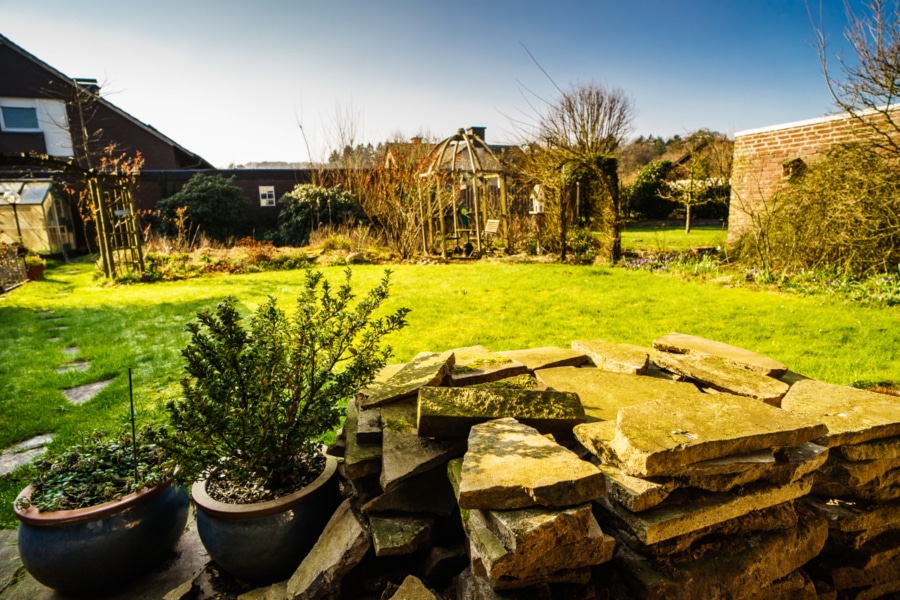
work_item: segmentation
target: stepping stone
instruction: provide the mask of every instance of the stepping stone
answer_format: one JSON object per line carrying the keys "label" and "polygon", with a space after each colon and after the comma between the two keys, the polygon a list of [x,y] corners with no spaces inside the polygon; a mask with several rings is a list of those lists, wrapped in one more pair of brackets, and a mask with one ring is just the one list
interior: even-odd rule
{"label": "stepping stone", "polygon": [[[612,452],[619,467],[627,474],[640,477],[671,474],[686,465],[733,455],[786,446],[798,446],[821,436],[825,429],[823,425],[809,418],[792,414],[758,401],[728,394],[706,395],[702,402],[687,398],[666,401],[656,400],[620,409],[614,437],[606,443],[601,439],[596,441]],[[587,423],[576,427],[576,435],[590,450],[594,431],[606,437],[610,428],[602,423]]]}
{"label": "stepping stone", "polygon": [[55,343],[61,340],[61,338],[57,336],[53,336],[48,339],[48,341]]}
{"label": "stepping stone", "polygon": [[592,340],[590,341],[574,341],[571,345],[573,350],[584,353],[596,367],[604,371],[638,375],[646,375],[649,365],[649,353],[647,348],[625,344],[617,344],[600,340]]}
{"label": "stepping stone", "polygon": [[834,450],[844,458],[850,461],[862,461],[878,459],[896,459],[900,458],[900,437],[891,437],[858,444],[842,445]]}
{"label": "stepping stone", "polygon": [[543,369],[535,373],[537,380],[554,390],[572,392],[577,394],[589,420],[615,421],[619,408],[643,403],[652,400],[663,400],[679,398],[687,398],[693,401],[702,401],[706,398],[694,384],[620,373],[614,373],[591,368],[560,367],[556,368]]}
{"label": "stepping stone", "polygon": [[499,352],[498,354],[525,365],[531,371],[555,367],[570,366],[580,366],[588,361],[588,357],[583,353],[575,350],[552,347],[544,347],[540,348]]}
{"label": "stepping stone", "polygon": [[368,395],[366,391],[360,391],[360,408],[366,408],[382,405],[415,395],[421,387],[440,385],[453,367],[455,358],[452,352],[446,352],[439,354],[426,352],[418,355],[409,363],[405,365]]}
{"label": "stepping stone", "polygon": [[66,325],[61,325],[54,328],[60,331],[62,331],[66,330],[70,327]]}
{"label": "stepping stone", "polygon": [[385,493],[390,491],[403,481],[438,467],[443,467],[449,460],[463,455],[466,450],[466,439],[435,440],[419,436],[416,427],[416,401],[411,398],[405,401],[387,405],[382,407],[382,421],[384,427],[380,484]]}
{"label": "stepping stone", "polygon": [[699,354],[687,355],[670,354],[656,351],[653,355],[653,361],[659,366],[717,391],[753,398],[778,407],[782,399],[789,390],[789,385],[781,381],[735,365],[719,357]]}
{"label": "stepping stone", "polygon": [[74,346],[69,346],[63,349],[63,353],[72,355],[77,354],[78,351],[78,347]]}
{"label": "stepping stone", "polygon": [[437,596],[432,592],[416,577],[412,575],[408,575],[394,594],[390,598],[390,600],[438,600]]}
{"label": "stepping stone", "polygon": [[38,311],[37,315],[49,315],[54,313],[56,311],[52,310],[48,309],[49,310],[44,310]]}
{"label": "stepping stone", "polygon": [[441,438],[468,437],[471,426],[490,420],[511,417],[544,433],[571,438],[571,431],[574,426],[585,421],[585,414],[577,395],[570,392],[519,390],[493,390],[485,389],[432,387],[419,390],[417,422],[419,436]]}
{"label": "stepping stone", "polygon": [[113,379],[107,380],[70,388],[63,389],[62,391],[70,402],[77,405],[81,404],[90,400],[111,383]]}
{"label": "stepping stone", "polygon": [[672,496],[664,503],[643,512],[633,513],[605,498],[598,499],[598,505],[625,523],[642,543],[649,545],[679,536],[763,509],[794,500],[807,494],[812,488],[812,478],[808,478],[783,486],[756,486],[743,489],[740,494],[697,492],[686,493],[678,497]]}
{"label": "stepping stone", "polygon": [[411,554],[419,550],[430,546],[434,524],[434,516],[379,516],[371,515],[368,520],[370,527],[376,557]]}
{"label": "stepping stone", "polygon": [[5,449],[0,455],[0,476],[5,475],[45,454],[47,450],[46,446],[54,439],[55,434],[43,434],[29,439]]}
{"label": "stepping stone", "polygon": [[892,438],[900,435],[900,402],[892,396],[849,387],[825,383],[814,380],[803,380],[794,384],[782,402],[782,409],[793,414],[817,420],[825,424],[827,432],[817,443],[831,447],[868,442],[882,438]]}
{"label": "stepping stone", "polygon": [[451,350],[455,356],[455,364],[451,372],[451,386],[458,387],[491,382],[529,373],[528,368],[522,364],[479,345]]}
{"label": "stepping stone", "polygon": [[679,354],[695,354],[715,356],[739,367],[753,371],[769,377],[780,378],[787,372],[787,366],[780,362],[763,355],[742,348],[692,335],[677,333],[671,333],[653,341],[653,348],[665,352]]}
{"label": "stepping stone", "polygon": [[88,361],[82,359],[69,362],[55,369],[57,373],[63,373],[75,371],[79,372],[83,372],[89,369],[90,365]]}
{"label": "stepping stone", "polygon": [[334,513],[315,545],[288,581],[287,596],[296,600],[310,600],[326,597],[337,590],[343,577],[351,571],[363,558],[371,545],[370,537],[360,519],[353,510],[349,500],[345,500]]}
{"label": "stepping stone", "polygon": [[519,423],[510,417],[472,426],[461,470],[458,501],[461,508],[515,509],[539,505],[546,506],[574,506],[600,497],[606,494],[605,479],[597,467],[578,458],[575,454],[543,436],[535,429]]}

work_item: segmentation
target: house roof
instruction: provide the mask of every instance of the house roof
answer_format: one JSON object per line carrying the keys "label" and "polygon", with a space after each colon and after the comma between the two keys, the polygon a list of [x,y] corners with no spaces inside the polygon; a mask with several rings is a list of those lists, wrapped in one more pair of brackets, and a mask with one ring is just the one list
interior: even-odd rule
{"label": "house roof", "polygon": [[[213,165],[198,155],[185,148],[150,125],[141,121],[105,99],[98,95],[98,100],[102,105],[171,146],[178,152],[185,154],[197,163],[196,168],[214,168]],[[78,81],[83,81],[68,76],[38,58],[13,42],[8,38],[0,34],[0,45],[4,45],[36,64],[56,77],[68,82],[74,86],[83,85]]]}

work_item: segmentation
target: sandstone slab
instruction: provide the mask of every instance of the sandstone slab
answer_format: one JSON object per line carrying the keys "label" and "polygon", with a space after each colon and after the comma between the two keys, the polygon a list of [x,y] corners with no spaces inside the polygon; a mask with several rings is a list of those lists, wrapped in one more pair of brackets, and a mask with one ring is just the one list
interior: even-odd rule
{"label": "sandstone slab", "polygon": [[445,464],[449,460],[463,455],[466,449],[466,439],[434,440],[419,436],[415,425],[416,419],[417,403],[415,399],[409,399],[382,407],[382,420],[384,427],[382,448],[381,483],[382,488],[386,493],[396,487],[400,482]]}
{"label": "sandstone slab", "polygon": [[611,465],[600,465],[600,469],[606,477],[609,498],[632,512],[640,512],[651,508],[663,502],[678,486],[677,482],[673,479],[657,482],[630,476]]}
{"label": "sandstone slab", "polygon": [[799,569],[759,590],[754,600],[818,600],[819,598],[816,588],[812,580],[800,569]]}
{"label": "sandstone slab", "polygon": [[369,522],[373,544],[376,556],[405,555],[430,546],[434,524],[434,518],[430,516],[386,516],[370,515]]}
{"label": "sandstone slab", "polygon": [[553,600],[549,585],[545,583],[540,583],[530,587],[501,591],[493,589],[491,581],[483,577],[474,575],[471,567],[464,570],[457,579],[456,600]]}
{"label": "sandstone slab", "polygon": [[381,468],[382,448],[377,445],[362,445],[358,443],[357,438],[358,417],[357,400],[351,399],[347,406],[346,417],[343,429],[344,435],[344,460],[342,468],[346,477],[353,480],[360,479],[367,476],[379,473]]}
{"label": "sandstone slab", "polygon": [[714,356],[735,365],[770,377],[781,378],[787,371],[787,366],[780,362],[763,355],[738,347],[721,342],[715,341],[692,335],[677,333],[670,333],[653,341],[653,347],[664,352],[679,354],[697,354]]}
{"label": "sandstone slab", "polygon": [[421,387],[440,385],[448,375],[454,364],[455,358],[452,352],[436,353],[425,352],[419,354],[409,363],[405,365],[384,381],[378,384],[367,396],[364,391],[360,391],[360,408],[366,408],[382,405],[415,395]]}
{"label": "sandstone slab", "polygon": [[383,429],[381,421],[381,411],[379,407],[374,407],[362,409],[358,411],[358,416],[356,438],[357,443],[361,445],[380,445],[383,440]]}
{"label": "sandstone slab", "polygon": [[455,356],[455,365],[451,372],[451,378],[450,385],[455,387],[482,384],[521,375],[528,373],[528,368],[523,364],[494,352],[483,346],[473,346],[451,350]]}
{"label": "sandstone slab", "polygon": [[837,458],[829,459],[822,473],[846,485],[853,487],[863,486],[877,480],[882,480],[882,485],[890,485],[900,483],[900,479],[893,481],[897,476],[884,478],[890,471],[900,468],[900,459],[879,459],[864,461],[848,461]]}
{"label": "sandstone slab", "polygon": [[588,341],[574,341],[571,345],[573,350],[584,353],[596,367],[605,371],[623,373],[635,375],[646,375],[649,364],[649,353],[647,349],[632,345],[618,344],[601,340],[592,340]]}
{"label": "sandstone slab", "polygon": [[535,375],[540,382],[555,390],[577,393],[589,420],[616,420],[619,408],[639,404],[652,400],[665,400],[685,398],[700,402],[704,397],[698,388],[693,384],[663,379],[603,371],[589,368],[560,367],[540,370]]}
{"label": "sandstone slab", "polygon": [[[743,454],[775,447],[798,446],[822,435],[825,430],[823,425],[809,418],[792,414],[752,399],[725,394],[707,395],[707,402],[698,402],[686,399],[663,401],[653,401],[620,409],[614,437],[607,445],[625,472],[635,476],[667,475],[686,465],[736,454]],[[590,438],[591,430],[599,424],[587,423],[577,427],[576,436]]]}
{"label": "sandstone slab", "polygon": [[883,459],[900,459],[900,437],[890,437],[857,444],[845,445],[839,446],[835,451],[848,461],[861,461]]}
{"label": "sandstone slab", "polygon": [[404,580],[401,585],[391,597],[391,600],[438,600],[438,597],[430,590],[415,576],[409,575]]}
{"label": "sandstone slab", "polygon": [[882,584],[900,579],[900,556],[896,556],[883,563],[863,568],[842,564],[839,560],[832,563],[827,569],[832,583],[837,590],[844,590]]}
{"label": "sandstone slab", "polygon": [[498,354],[525,365],[532,372],[542,369],[566,366],[580,366],[587,362],[588,358],[584,353],[575,350],[552,347],[542,347],[533,349],[503,351]]}
{"label": "sandstone slab", "polygon": [[887,529],[896,528],[900,529],[900,501],[884,503],[873,503],[844,501],[836,499],[828,500],[811,497],[804,499],[806,503],[825,519],[828,524],[829,529],[844,532],[852,532],[872,530],[883,531]]}
{"label": "sandstone slab", "polygon": [[511,417],[544,433],[549,433],[559,436],[570,437],[573,426],[585,421],[584,411],[577,395],[570,392],[524,390],[491,390],[487,389],[432,387],[419,390],[417,424],[419,436],[440,438],[467,437],[472,425],[499,418]]}
{"label": "sandstone slab", "polygon": [[596,467],[578,458],[575,454],[543,436],[537,430],[507,417],[472,427],[461,469],[458,500],[461,508],[515,509],[538,505],[549,506],[574,506],[602,496],[606,493],[604,476]]}
{"label": "sandstone slab", "polygon": [[723,598],[742,600],[756,597],[760,590],[793,572],[819,553],[827,538],[828,530],[823,520],[812,515],[804,515],[796,528],[746,535],[731,553],[704,557],[693,562],[683,563],[673,572],[661,569],[652,561],[623,549],[616,557],[616,561],[623,571],[626,579],[639,597],[654,600],[684,600]]}
{"label": "sandstone slab", "polygon": [[710,388],[726,393],[753,398],[778,407],[782,399],[789,389],[788,383],[742,368],[715,356],[692,354],[687,355],[655,352],[652,360],[658,365],[691,380],[698,382],[701,386]]}
{"label": "sandstone slab", "polygon": [[638,539],[644,544],[649,545],[680,536],[745,515],[751,512],[792,501],[809,493],[812,486],[812,478],[807,478],[785,486],[757,486],[742,490],[742,494],[691,492],[671,496],[666,503],[639,513],[630,512],[609,499],[602,498],[597,501],[598,505],[628,525]]}
{"label": "sandstone slab", "polygon": [[345,500],[338,508],[329,521],[313,548],[288,581],[287,589],[288,597],[300,600],[315,600],[327,597],[335,591],[342,578],[348,573],[363,559],[371,544],[369,535],[352,508],[349,500]]}
{"label": "sandstone slab", "polygon": [[507,550],[513,553],[529,553],[533,555],[541,555],[556,545],[572,543],[583,537],[590,528],[594,519],[590,503],[575,507],[559,509],[539,507],[511,510],[486,510],[472,509],[473,517],[497,537]]}
{"label": "sandstone slab", "polygon": [[427,513],[447,517],[451,516],[457,509],[454,491],[443,469],[435,468],[417,476],[402,481],[389,491],[379,495],[362,506],[362,512],[366,513],[389,512],[412,513]]}
{"label": "sandstone slab", "polygon": [[835,385],[812,380],[803,380],[794,384],[782,402],[782,408],[791,413],[820,421],[826,425],[827,433],[819,443],[831,447],[862,443],[900,435],[900,404],[896,397],[844,386]]}

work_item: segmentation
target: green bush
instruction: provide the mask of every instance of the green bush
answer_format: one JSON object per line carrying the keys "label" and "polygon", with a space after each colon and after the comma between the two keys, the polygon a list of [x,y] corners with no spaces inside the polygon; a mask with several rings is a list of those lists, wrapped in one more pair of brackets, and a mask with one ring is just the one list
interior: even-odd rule
{"label": "green bush", "polygon": [[344,225],[352,225],[365,218],[354,195],[339,188],[326,188],[308,184],[300,184],[280,199],[279,203],[281,207],[278,218],[278,228],[273,237],[278,245],[303,246],[310,244],[310,233],[321,226]]}
{"label": "green bush", "polygon": [[185,206],[188,225],[192,231],[198,230],[213,240],[224,242],[230,237],[238,237],[244,233],[243,229],[246,220],[249,201],[244,195],[242,190],[234,183],[235,177],[226,178],[220,175],[209,175],[198,173],[191,177],[181,190],[173,195],[159,201],[158,210],[164,219],[161,224],[165,233],[172,235],[177,233],[174,229],[177,209]]}

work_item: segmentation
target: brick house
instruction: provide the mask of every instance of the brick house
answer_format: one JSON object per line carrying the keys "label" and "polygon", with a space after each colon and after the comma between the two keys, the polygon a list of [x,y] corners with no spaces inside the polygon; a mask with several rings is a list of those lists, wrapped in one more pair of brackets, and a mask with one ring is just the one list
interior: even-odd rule
{"label": "brick house", "polygon": [[[763,203],[768,200],[797,173],[806,165],[816,160],[819,155],[835,145],[863,138],[871,138],[873,131],[862,119],[875,123],[886,119],[883,112],[860,113],[859,120],[845,114],[835,115],[738,132],[734,136],[734,158],[731,181],[728,242],[729,247],[736,244],[742,235],[752,228],[752,215],[763,207]],[[900,118],[900,107],[892,111],[895,120]]]}

